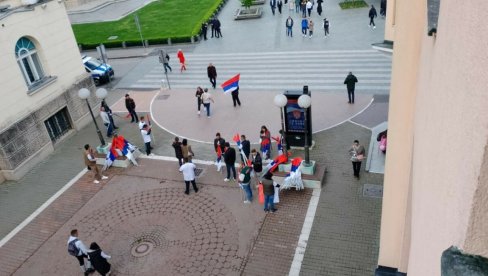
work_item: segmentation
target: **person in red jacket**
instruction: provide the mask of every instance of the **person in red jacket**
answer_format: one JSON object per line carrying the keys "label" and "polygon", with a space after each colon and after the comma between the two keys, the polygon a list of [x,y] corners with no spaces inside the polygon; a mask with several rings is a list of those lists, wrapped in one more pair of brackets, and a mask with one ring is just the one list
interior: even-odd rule
{"label": "person in red jacket", "polygon": [[183,72],[184,69],[186,72],[185,59],[184,55],[181,49],[179,49],[177,53],[177,56],[179,60],[181,65],[180,72]]}

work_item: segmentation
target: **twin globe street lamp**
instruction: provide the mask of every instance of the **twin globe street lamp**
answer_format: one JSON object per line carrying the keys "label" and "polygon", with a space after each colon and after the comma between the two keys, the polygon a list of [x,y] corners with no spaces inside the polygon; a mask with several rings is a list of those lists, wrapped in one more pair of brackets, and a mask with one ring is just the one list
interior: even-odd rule
{"label": "twin globe street lamp", "polygon": [[[86,88],[81,88],[78,92],[78,96],[83,100],[85,100],[89,109],[92,118],[95,125],[96,129],[101,145],[104,146],[106,145],[105,141],[96,121],[91,107],[89,103],[88,99],[90,96],[90,92],[91,91]],[[96,97],[102,100],[107,96],[107,90],[103,88],[100,88],[96,90]]]}
{"label": "twin globe street lamp", "polygon": [[312,164],[310,163],[309,154],[308,133],[307,121],[308,113],[307,114],[308,109],[311,105],[311,97],[306,94],[302,94],[298,99],[298,105],[305,110],[304,123],[305,144],[304,146],[305,150],[305,159],[304,166],[307,167],[311,166]]}

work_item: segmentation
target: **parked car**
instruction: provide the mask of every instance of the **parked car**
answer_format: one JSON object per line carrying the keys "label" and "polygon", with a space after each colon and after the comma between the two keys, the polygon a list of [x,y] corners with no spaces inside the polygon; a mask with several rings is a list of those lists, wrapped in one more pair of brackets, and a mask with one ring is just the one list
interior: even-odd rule
{"label": "parked car", "polygon": [[105,64],[103,63],[99,60],[92,57],[87,56],[83,56],[82,58],[86,71],[90,73],[95,83],[95,85],[99,85],[103,83],[107,82],[112,78],[114,77],[114,72],[112,68],[109,64]]}

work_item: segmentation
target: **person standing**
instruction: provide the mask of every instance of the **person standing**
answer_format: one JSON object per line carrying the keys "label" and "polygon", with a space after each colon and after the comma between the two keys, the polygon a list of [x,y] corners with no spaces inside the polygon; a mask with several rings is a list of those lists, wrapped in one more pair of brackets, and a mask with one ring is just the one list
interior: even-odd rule
{"label": "person standing", "polygon": [[239,178],[241,188],[245,191],[246,195],[246,200],[243,202],[247,204],[252,202],[252,192],[250,184],[251,178],[250,174],[251,172],[251,168],[245,164],[240,173]]}
{"label": "person standing", "polygon": [[277,0],[270,0],[270,4],[271,10],[273,15],[275,15],[276,1]]}
{"label": "person standing", "polygon": [[320,17],[322,12],[323,11],[322,6],[322,4],[323,0],[317,0],[318,5],[317,8],[317,12],[319,15]]}
{"label": "person standing", "polygon": [[214,101],[212,95],[209,93],[207,87],[206,89],[205,87],[204,92],[202,95],[202,102],[207,112],[207,117],[210,118],[210,105],[211,101],[213,103]]}
{"label": "person standing", "polygon": [[216,82],[217,72],[215,67],[211,62],[207,68],[207,74],[209,79],[211,83],[213,88],[215,89],[216,87]]}
{"label": "person standing", "polygon": [[183,173],[184,183],[185,181],[186,188],[184,193],[188,196],[190,191],[189,188],[190,183],[191,183],[195,192],[196,193],[197,193],[199,189],[197,188],[195,180],[195,172],[196,166],[192,163],[187,161],[189,160],[185,159],[184,160],[184,164],[180,166],[179,171]]}
{"label": "person standing", "polygon": [[324,34],[325,32],[325,36],[326,38],[329,33],[329,28],[330,24],[327,18],[324,18],[323,22]]}
{"label": "person standing", "polygon": [[310,18],[308,26],[309,34],[309,38],[311,39],[313,35],[314,25],[314,23]]}
{"label": "person standing", "polygon": [[277,211],[277,210],[274,205],[274,191],[275,191],[273,183],[272,176],[271,172],[267,172],[264,176],[262,180],[264,196],[265,196],[264,209],[264,210],[267,214],[269,212],[273,213]]}
{"label": "person standing", "polygon": [[[301,1],[299,0],[295,0],[295,12],[298,13],[299,13],[301,4]],[[292,1],[294,0],[290,0]]]}
{"label": "person standing", "polygon": [[[286,20],[285,24],[286,28],[286,35],[291,37],[293,36],[292,33],[292,29],[294,21],[293,20],[290,15]],[[290,1],[290,3],[293,3],[293,1]]]}
{"label": "person standing", "polygon": [[[78,260],[80,268],[84,274],[86,276],[94,272],[94,270],[91,266],[90,260],[88,260],[87,250],[85,246],[82,241],[78,239],[78,229],[74,229],[70,231],[70,236],[67,243],[68,251],[69,254],[73,256]],[[85,259],[87,259],[86,262],[86,266],[85,263]]]}
{"label": "person standing", "polygon": [[305,37],[306,37],[308,28],[308,21],[306,17],[307,16],[303,16],[301,23],[302,32],[302,36]]}
{"label": "person standing", "polygon": [[251,154],[251,161],[253,166],[253,170],[255,173],[257,178],[259,183],[259,178],[261,175],[262,170],[263,168],[262,163],[262,159],[260,154],[256,149],[252,149]]}
{"label": "person standing", "polygon": [[295,2],[294,0],[290,0],[289,5],[289,14],[293,13],[293,11],[295,8]]}
{"label": "person standing", "polygon": [[281,15],[282,12],[282,8],[283,4],[282,0],[277,0],[277,4],[278,10]]}
{"label": "person standing", "polygon": [[109,139],[112,135],[113,129],[113,127],[108,114],[103,106],[101,106],[100,109],[100,116],[102,119],[103,123],[107,129],[107,136]]}
{"label": "person standing", "polygon": [[188,162],[192,162],[192,159],[194,155],[194,153],[192,150],[191,145],[189,145],[187,139],[183,139],[181,144],[181,148],[183,159],[189,160],[188,161]]}
{"label": "person standing", "polygon": [[237,88],[231,92],[233,103],[234,107],[236,107],[236,102],[240,107],[241,105],[241,103],[239,99],[239,86],[237,86]]}
{"label": "person standing", "polygon": [[308,0],[306,4],[306,8],[308,13],[308,17],[312,16],[311,15],[311,13],[313,6],[312,2],[309,0]]}
{"label": "person standing", "polygon": [[224,36],[222,36],[221,27],[221,23],[216,17],[214,21],[216,26],[215,27],[216,36],[217,38],[222,37]]}
{"label": "person standing", "polygon": [[172,68],[170,67],[169,62],[170,58],[166,51],[162,49],[160,49],[159,54],[159,62],[163,64],[163,67],[165,71],[166,74],[167,72],[168,68],[172,73]]}
{"label": "person standing", "polygon": [[140,116],[138,124],[139,130],[142,130],[144,125],[146,124],[150,125],[149,124],[147,121],[146,123],[145,116]]}
{"label": "person standing", "polygon": [[152,147],[151,146],[151,128],[148,124],[144,124],[142,129],[141,130],[141,134],[143,138],[143,140],[145,144],[145,148],[147,156],[151,156],[152,155],[151,152]]}
{"label": "person standing", "polygon": [[[249,159],[250,153],[250,141],[246,139],[246,136],[242,134],[240,138],[242,151],[247,160]],[[241,155],[241,159],[243,159],[242,157]],[[243,160],[242,160],[243,162],[245,161]]]}
{"label": "person standing", "polygon": [[348,97],[349,101],[347,102],[350,104],[354,104],[354,97],[355,85],[358,81],[358,79],[352,73],[350,71],[344,82],[344,85],[345,83],[347,87]]}
{"label": "person standing", "polygon": [[181,49],[178,49],[177,56],[179,60],[181,68],[180,66],[180,72],[182,73],[184,69],[186,72],[186,63],[185,65],[186,60],[184,55]]}
{"label": "person standing", "polygon": [[261,128],[260,134],[261,146],[261,151],[266,159],[270,159],[271,155],[271,135],[269,131],[266,126],[263,125]]}
{"label": "person standing", "polygon": [[380,15],[384,18],[386,16],[386,12],[387,2],[386,0],[381,0],[380,7]]}
{"label": "person standing", "polygon": [[172,142],[172,147],[173,147],[175,152],[175,156],[178,160],[179,166],[182,166],[183,162],[182,164],[183,155],[182,148],[182,144],[179,140],[179,137],[175,137],[173,143]]}
{"label": "person standing", "polygon": [[353,167],[353,171],[355,178],[356,176],[359,180],[360,174],[361,163],[365,156],[365,150],[364,146],[360,145],[358,140],[354,140],[353,144],[349,150]]}
{"label": "person standing", "polygon": [[96,157],[95,152],[88,143],[84,146],[84,155],[83,153],[85,165],[87,166],[87,169],[93,171],[94,177],[93,183],[98,184],[100,180],[104,180],[109,178],[108,177],[101,174],[96,163]]}
{"label": "person standing", "polygon": [[217,132],[214,141],[214,148],[216,153],[219,150],[217,149],[219,146],[222,153],[225,151],[225,144],[226,142],[224,138],[222,138],[220,132]]}
{"label": "person standing", "polygon": [[101,250],[100,246],[96,243],[92,242],[89,249],[87,253],[90,260],[94,268],[99,274],[103,276],[108,275],[110,274],[111,266],[108,262],[107,260],[111,258],[111,257]]}
{"label": "person standing", "polygon": [[138,117],[136,111],[135,112],[136,106],[135,101],[131,98],[129,94],[126,94],[125,97],[125,104],[126,108],[131,116],[131,123],[135,123],[134,122],[138,123]]}
{"label": "person standing", "polygon": [[213,36],[216,35],[215,28],[215,18],[213,18],[210,20],[211,30],[211,38],[215,37]]}
{"label": "person standing", "polygon": [[374,5],[371,5],[371,9],[369,11],[369,19],[370,17],[369,27],[373,26],[373,29],[377,28],[376,27],[374,22],[374,18],[377,17],[377,13],[375,8]]}
{"label": "person standing", "polygon": [[208,24],[205,22],[203,22],[201,28],[201,38],[202,36],[204,40],[207,40],[207,34]]}
{"label": "person standing", "polygon": [[113,129],[118,129],[118,128],[115,124],[113,118],[112,110],[110,109],[105,100],[104,98],[101,103],[101,106],[103,106],[109,117],[110,121],[111,125],[112,123]]}
{"label": "person standing", "polygon": [[306,7],[307,3],[306,0],[303,0],[300,5],[300,8],[302,12],[302,17],[306,17],[307,12],[305,11],[307,10]]}
{"label": "person standing", "polygon": [[236,152],[234,148],[230,147],[230,144],[227,142],[225,142],[224,153],[224,160],[226,167],[227,173],[227,177],[223,181],[228,182],[231,178],[231,169],[232,171],[234,181],[236,178],[236,171],[235,166],[236,156]]}
{"label": "person standing", "polygon": [[202,102],[202,96],[204,92],[202,88],[199,86],[196,91],[195,96],[197,99],[197,110],[198,110],[197,114],[200,115],[200,113]]}

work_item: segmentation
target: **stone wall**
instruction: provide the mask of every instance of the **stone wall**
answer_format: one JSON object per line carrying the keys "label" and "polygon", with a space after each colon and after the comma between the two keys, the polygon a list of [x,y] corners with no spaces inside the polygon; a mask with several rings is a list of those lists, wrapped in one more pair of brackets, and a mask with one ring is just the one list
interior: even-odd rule
{"label": "stone wall", "polygon": [[[84,77],[76,83],[72,85],[59,96],[34,112],[5,128],[0,133],[0,168],[2,171],[9,170],[9,171],[16,170],[29,160],[36,153],[48,145],[52,143],[44,123],[48,118],[66,106],[70,117],[72,126],[75,130],[81,118],[89,112],[86,103],[78,97],[78,90],[84,87],[94,91],[95,87],[89,75]],[[92,92],[92,97],[88,100],[95,105],[98,101]],[[36,164],[30,164],[31,167]],[[20,175],[14,178],[20,178]],[[9,179],[13,177],[6,177]]]}

